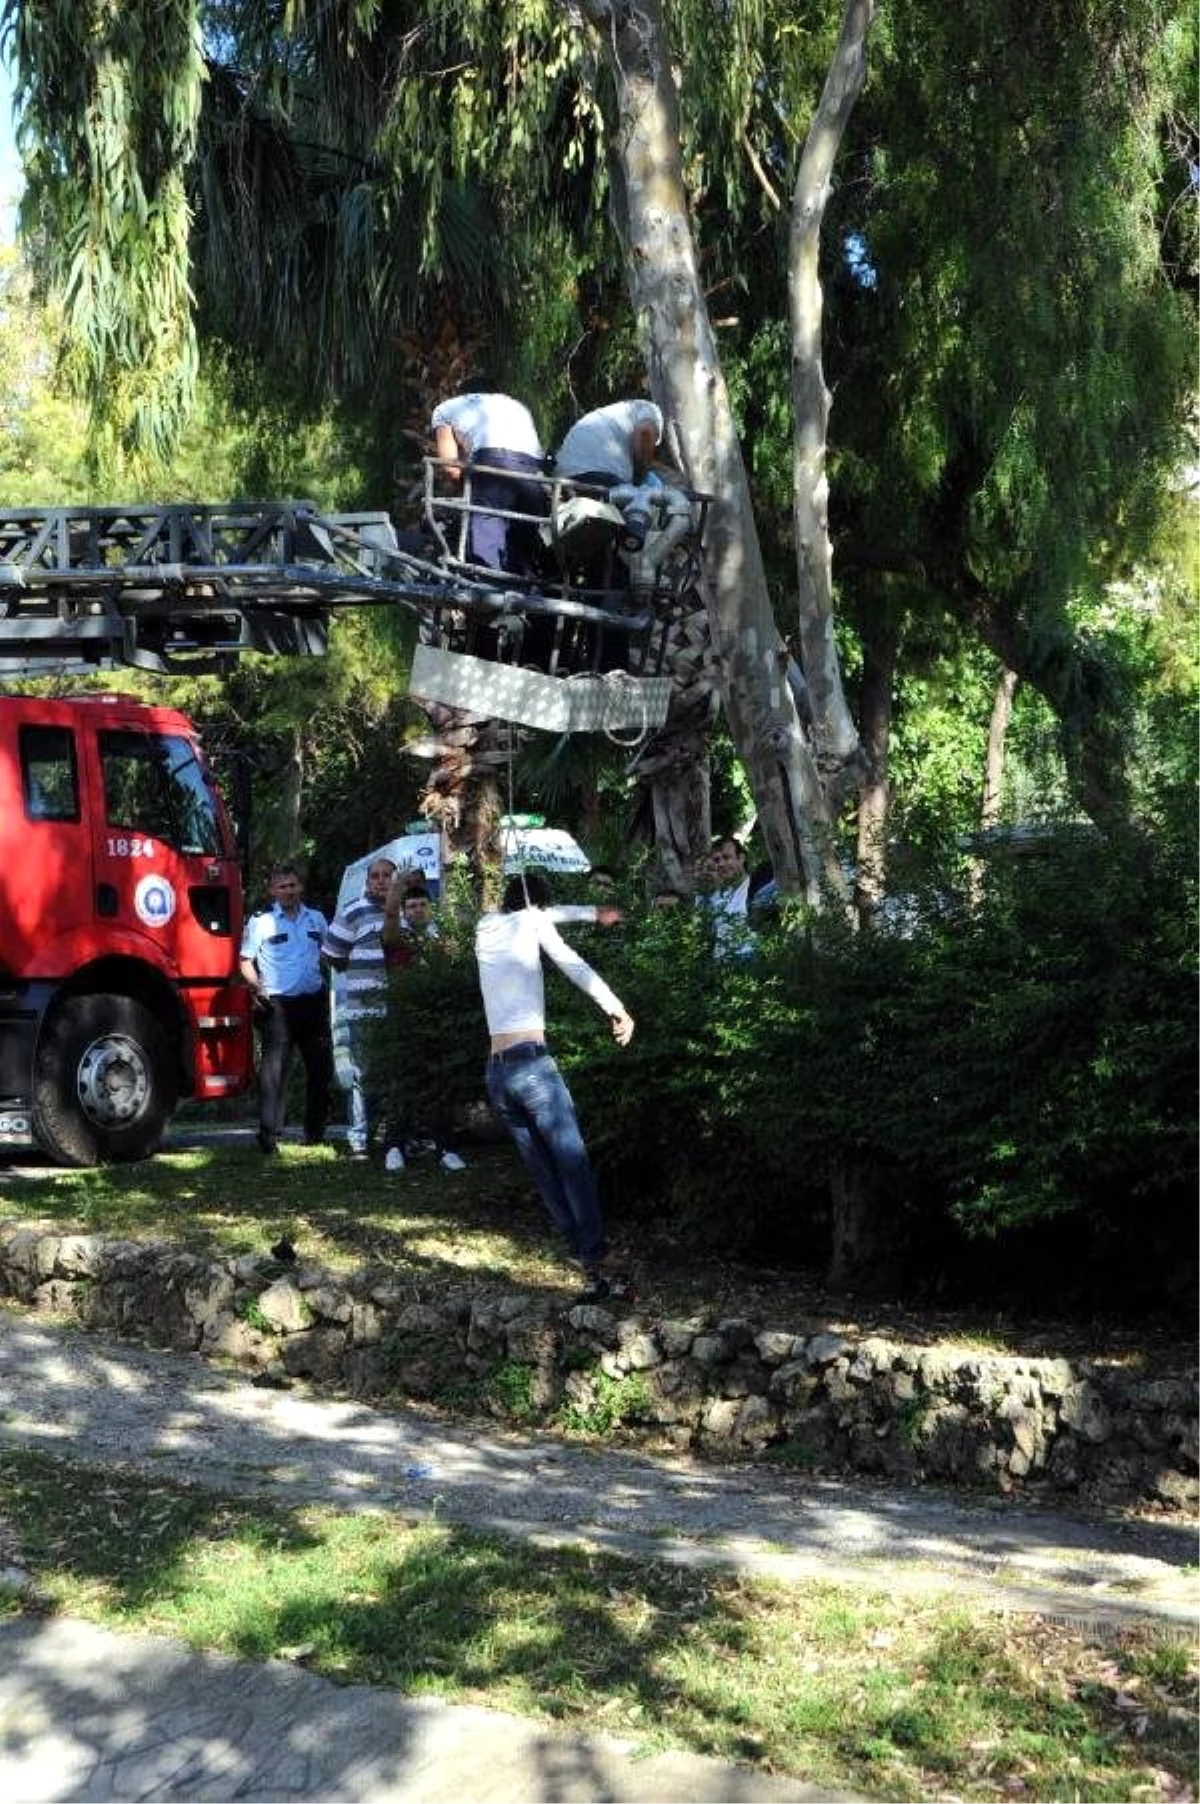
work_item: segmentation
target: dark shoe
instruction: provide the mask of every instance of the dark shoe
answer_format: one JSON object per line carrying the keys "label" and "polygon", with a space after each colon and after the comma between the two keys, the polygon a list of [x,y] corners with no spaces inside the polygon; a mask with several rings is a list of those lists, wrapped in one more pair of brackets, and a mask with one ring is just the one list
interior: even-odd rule
{"label": "dark shoe", "polygon": [[607,1278],[600,1271],[588,1272],[588,1283],[578,1299],[583,1302],[617,1301],[631,1303],[636,1300],[637,1290],[633,1281],[627,1274],[614,1274]]}
{"label": "dark shoe", "polygon": [[314,1135],[310,1134],[305,1134],[303,1143],[307,1146],[318,1146],[324,1144],[325,1137],[323,1132]]}
{"label": "dark shoe", "polygon": [[278,1151],[278,1142],[271,1136],[260,1130],[256,1137],[260,1151],[267,1156],[275,1155]]}

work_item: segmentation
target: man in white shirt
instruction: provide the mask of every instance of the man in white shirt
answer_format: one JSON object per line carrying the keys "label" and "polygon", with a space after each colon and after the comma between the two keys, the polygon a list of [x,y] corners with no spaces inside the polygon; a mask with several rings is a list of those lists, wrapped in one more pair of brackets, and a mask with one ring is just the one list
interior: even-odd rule
{"label": "man in white shirt", "polygon": [[713,919],[714,951],[719,958],[730,954],[743,955],[754,951],[755,939],[748,922],[750,880],[744,847],[734,836],[725,836],[714,841],[709,857],[706,876],[712,887],[701,898]]}
{"label": "man in white shirt", "polygon": [[[501,911],[483,914],[476,930],[476,955],[490,1043],[485,1082],[491,1107],[510,1133],[549,1216],[586,1274],[585,1301],[602,1300],[612,1287],[602,1272],[606,1242],[594,1174],[580,1130],[573,1100],[546,1042],[542,952],[608,1015],[615,1041],[627,1046],[634,1031],[634,1021],[613,991],[562,939],[544,906],[550,898],[547,883],[535,872],[508,880]],[[619,908],[597,907],[591,917],[600,925],[613,925],[623,917]]]}
{"label": "man in white shirt", "polygon": [[449,398],[435,408],[430,421],[436,456],[443,462],[445,475],[453,487],[463,487],[465,471],[470,478],[467,553],[470,561],[515,575],[531,575],[537,543],[535,524],[502,517],[513,512],[539,516],[546,512],[546,494],[541,482],[545,455],[532,414],[523,404],[506,394],[473,392]]}
{"label": "man in white shirt", "polygon": [[569,429],[554,459],[555,475],[605,487],[642,482],[650,470],[663,430],[663,415],[655,403],[641,398],[613,403],[585,414]]}

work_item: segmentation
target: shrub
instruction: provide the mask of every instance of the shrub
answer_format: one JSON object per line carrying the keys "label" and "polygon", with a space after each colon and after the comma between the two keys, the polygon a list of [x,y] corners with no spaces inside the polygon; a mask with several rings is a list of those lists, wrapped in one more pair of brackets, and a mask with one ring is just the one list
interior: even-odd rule
{"label": "shrub", "polygon": [[[836,914],[787,922],[762,936],[752,957],[714,958],[702,913],[635,911],[618,930],[572,929],[568,936],[606,977],[638,1021],[632,1045],[616,1048],[596,1007],[550,968],[545,979],[554,1039],[611,1211],[656,1222],[693,1249],[789,1265],[822,1262],[830,1253],[835,1170],[875,1215],[877,1261],[905,1256],[909,1273],[989,1272],[1028,1289],[1035,1269],[1061,1303],[1065,1290],[1127,1292],[1134,1277],[1149,1301],[1170,1281],[1185,1290],[1193,1258],[1196,1149],[1195,872],[1183,844],[1064,834],[1048,839],[1040,857],[993,856],[981,902],[969,909],[943,888],[908,911],[904,930],[855,936]],[[486,1036],[468,930],[456,946],[402,973],[384,1041],[397,1106],[431,1123],[480,1103]],[[878,1275],[895,1283],[905,1268],[887,1263]]]}

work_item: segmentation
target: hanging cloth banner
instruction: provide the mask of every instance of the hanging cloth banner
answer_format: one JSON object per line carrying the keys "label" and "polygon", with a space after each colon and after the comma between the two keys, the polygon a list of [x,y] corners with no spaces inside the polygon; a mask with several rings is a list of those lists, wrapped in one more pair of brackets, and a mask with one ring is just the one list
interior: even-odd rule
{"label": "hanging cloth banner", "polygon": [[536,867],[551,873],[585,873],[591,869],[590,861],[573,837],[565,830],[550,828],[520,828],[502,827],[501,832],[505,874],[513,874],[521,870]]}
{"label": "hanging cloth banner", "polygon": [[[568,831],[556,828],[502,826],[501,831],[504,871],[509,875],[534,866],[552,873],[587,873],[592,867],[587,855]],[[346,867],[339,887],[336,905],[338,911],[363,896],[367,869],[378,858],[389,858],[399,867],[409,866],[419,869],[432,896],[436,899],[441,889],[441,848],[439,832],[432,830],[423,834],[401,836],[388,841]]]}

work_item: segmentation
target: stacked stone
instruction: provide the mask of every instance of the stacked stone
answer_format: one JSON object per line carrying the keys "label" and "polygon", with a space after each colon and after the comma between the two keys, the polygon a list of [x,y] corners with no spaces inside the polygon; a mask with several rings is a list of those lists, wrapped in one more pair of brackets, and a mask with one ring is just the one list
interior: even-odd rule
{"label": "stacked stone", "polygon": [[1005,1492],[1037,1490],[1098,1500],[1195,1509],[1198,1500],[1196,1370],[1152,1372],[1113,1360],[1021,1357],[827,1332],[795,1334],[739,1318],[659,1319],[592,1305],[569,1307],[519,1293],[496,1296],[462,1288],[431,1302],[414,1300],[412,1286],[367,1270],[346,1278],[318,1265],[253,1256],[217,1261],[167,1245],[62,1233],[50,1226],[0,1224],[0,1293],[89,1327],[230,1361],[254,1372],[330,1386],[365,1398],[438,1400],[456,1385],[477,1397],[501,1366],[524,1374],[525,1419],[549,1424],[567,1404],[583,1418],[600,1402],[605,1382],[638,1378],[622,1426],[679,1449],[735,1458],[770,1454],[798,1467],[980,1486]]}

